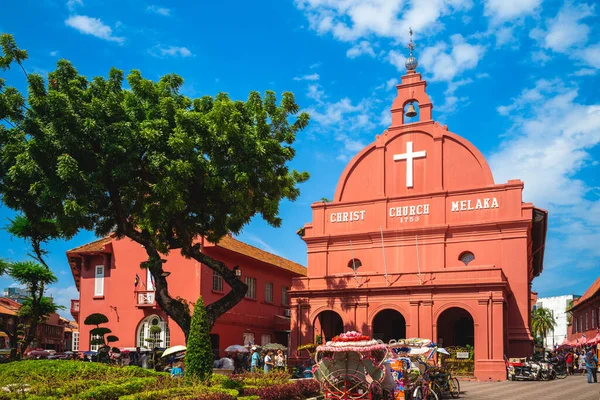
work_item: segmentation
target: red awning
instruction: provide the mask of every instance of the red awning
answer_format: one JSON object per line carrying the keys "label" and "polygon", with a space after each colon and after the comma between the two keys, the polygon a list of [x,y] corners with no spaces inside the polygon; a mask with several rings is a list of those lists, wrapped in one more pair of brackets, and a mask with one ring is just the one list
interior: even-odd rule
{"label": "red awning", "polygon": [[587,339],[586,344],[587,345],[594,345],[600,343],[600,333],[596,333],[598,334],[594,337]]}

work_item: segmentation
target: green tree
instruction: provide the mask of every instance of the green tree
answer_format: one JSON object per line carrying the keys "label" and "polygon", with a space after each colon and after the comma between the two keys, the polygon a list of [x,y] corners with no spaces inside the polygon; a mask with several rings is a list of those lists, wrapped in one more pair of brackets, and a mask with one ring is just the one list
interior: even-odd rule
{"label": "green tree", "polygon": [[[565,311],[567,318],[567,325],[571,325],[572,321],[572,315],[571,308],[572,308],[574,303],[574,299],[570,299],[569,301],[568,299],[567,305],[565,309]],[[599,314],[599,318],[600,320],[600,316]]]}
{"label": "green tree", "polygon": [[191,319],[190,310],[185,302],[171,296],[162,265],[167,254],[174,249],[219,273],[231,288],[229,293],[206,307],[208,327],[244,297],[248,287],[227,266],[202,252],[203,238],[216,242],[227,233],[237,233],[257,214],[273,226],[280,226],[279,205],[284,198],[293,202],[299,195],[298,184],[308,179],[308,173],[290,170],[288,164],[296,154],[292,146],[298,132],[308,125],[309,116],[300,112],[292,93],[284,93],[279,104],[273,92],[267,91],[262,99],[258,92],[251,92],[247,101],[233,101],[224,93],[192,99],[180,94],[183,78],[174,74],[165,75],[157,83],[146,79],[135,69],[128,75],[125,89],[123,71],[111,69],[107,78],[99,77],[89,80],[78,72],[68,60],[60,60],[46,80],[38,74],[28,74],[24,66],[27,52],[19,49],[11,35],[3,34],[0,39],[3,54],[0,58],[0,68],[4,70],[17,66],[24,71],[28,86],[27,96],[0,80],[0,133],[0,195],[7,206],[23,214],[39,228],[42,221],[55,221],[58,232],[65,238],[81,229],[94,230],[97,235],[114,234],[118,239],[125,236],[143,245],[148,257],[141,267],[149,269],[154,278],[157,304],[189,335]]}
{"label": "green tree", "polygon": [[[84,325],[96,326],[90,330],[91,339],[90,344],[99,346],[98,349],[98,361],[108,363],[110,360],[109,352],[111,349],[110,344],[119,341],[118,337],[113,335],[108,335],[113,331],[109,328],[99,326],[109,322],[109,319],[104,314],[98,313],[94,313],[87,316],[84,321]],[[112,351],[116,353],[120,353],[119,349],[113,346]]]}
{"label": "green tree", "polygon": [[1,263],[0,271],[27,289],[27,296],[18,312],[18,324],[15,330],[15,324],[3,325],[4,332],[9,336],[9,344],[12,350],[11,355],[14,359],[17,351],[22,356],[26,349],[36,337],[38,325],[46,320],[50,314],[55,313],[63,307],[57,305],[49,298],[44,296],[46,286],[57,281],[56,277],[48,268],[35,262],[31,261],[7,262],[5,261]]}
{"label": "green tree", "polygon": [[556,326],[556,322],[552,314],[551,310],[541,307],[539,307],[532,311],[531,328],[532,332],[535,337],[538,337],[544,340],[550,330],[551,330]]}
{"label": "green tree", "polygon": [[193,379],[205,380],[211,377],[213,365],[213,358],[212,347],[209,332],[210,332],[209,323],[203,300],[200,295],[195,305],[192,318],[190,335],[187,342],[187,348],[185,360],[186,370],[186,377]]}

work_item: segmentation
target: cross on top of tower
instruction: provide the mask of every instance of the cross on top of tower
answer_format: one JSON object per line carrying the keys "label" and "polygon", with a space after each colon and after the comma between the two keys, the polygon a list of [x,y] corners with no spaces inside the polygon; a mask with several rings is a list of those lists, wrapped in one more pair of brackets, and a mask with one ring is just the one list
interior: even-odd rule
{"label": "cross on top of tower", "polygon": [[413,51],[415,47],[415,45],[412,39],[413,33],[412,28],[409,28],[410,39],[409,44],[408,43],[407,47],[409,50],[409,56],[406,60],[405,62],[405,66],[409,72],[414,72],[414,71],[418,65],[418,61],[417,60],[413,55]]}

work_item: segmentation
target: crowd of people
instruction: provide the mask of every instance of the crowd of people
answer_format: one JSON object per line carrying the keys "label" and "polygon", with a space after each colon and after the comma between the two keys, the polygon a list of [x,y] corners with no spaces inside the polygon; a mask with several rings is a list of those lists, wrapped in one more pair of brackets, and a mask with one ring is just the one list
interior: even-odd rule
{"label": "crowd of people", "polygon": [[582,374],[587,373],[587,377],[588,383],[597,383],[597,379],[598,357],[594,347],[590,347],[587,349],[578,349],[574,348],[570,349],[558,350],[550,354],[550,359],[557,359],[557,360],[565,363],[569,375]]}
{"label": "crowd of people", "polygon": [[286,369],[287,359],[282,350],[278,350],[274,352],[270,350],[263,351],[261,355],[257,346],[253,346],[250,353],[244,352],[236,352],[228,355],[224,358],[215,361],[215,368],[232,369],[233,373],[254,372],[262,371],[266,373],[273,371],[283,371]]}

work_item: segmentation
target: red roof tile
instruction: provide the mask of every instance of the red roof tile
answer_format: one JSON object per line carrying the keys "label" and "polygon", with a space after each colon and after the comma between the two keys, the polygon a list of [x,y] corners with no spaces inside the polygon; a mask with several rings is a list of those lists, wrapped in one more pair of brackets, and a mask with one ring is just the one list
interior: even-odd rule
{"label": "red roof tile", "polygon": [[600,275],[596,280],[586,291],[578,300],[574,300],[574,303],[571,309],[575,309],[586,301],[589,300],[595,296],[600,290]]}
{"label": "red roof tile", "polygon": [[247,244],[228,235],[226,235],[215,245],[217,246],[246,256],[278,267],[295,273],[302,276],[307,276],[307,269],[302,265],[268,252]]}
{"label": "red roof tile", "polygon": [[83,245],[67,251],[67,255],[72,254],[90,252],[95,252],[104,251],[104,246],[112,241],[113,237],[110,235],[105,237]]}

